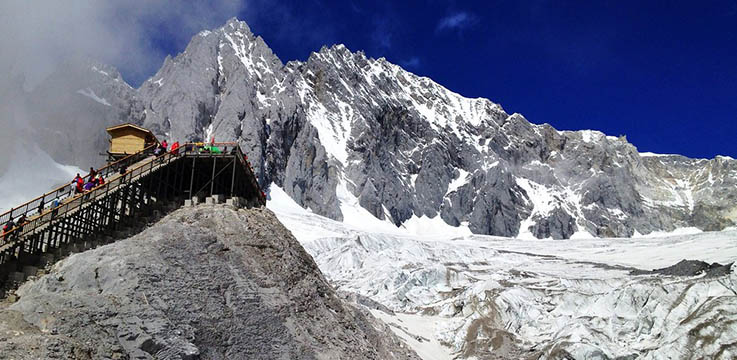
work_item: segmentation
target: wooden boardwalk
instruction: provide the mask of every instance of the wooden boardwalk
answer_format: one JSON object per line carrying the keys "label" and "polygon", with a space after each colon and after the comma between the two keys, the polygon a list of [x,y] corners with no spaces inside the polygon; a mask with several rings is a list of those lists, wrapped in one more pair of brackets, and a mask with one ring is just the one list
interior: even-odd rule
{"label": "wooden boardwalk", "polygon": [[[0,242],[0,286],[23,272],[24,267],[38,265],[45,255],[78,243],[83,247],[89,242],[109,237],[119,230],[142,221],[137,220],[151,215],[165,205],[174,204],[179,207],[187,199],[218,195],[222,197],[237,198],[247,206],[265,206],[265,200],[249,163],[238,145],[233,143],[216,144],[221,153],[206,152],[192,144],[187,144],[175,153],[170,152],[157,157],[150,155],[150,149],[132,155],[100,170],[106,180],[105,184],[83,194],[73,195],[69,186],[60,188],[0,215],[0,219],[4,222],[9,218],[27,214],[26,224],[6,234]],[[56,202],[55,206],[37,206]],[[120,167],[126,170],[120,174]]]}

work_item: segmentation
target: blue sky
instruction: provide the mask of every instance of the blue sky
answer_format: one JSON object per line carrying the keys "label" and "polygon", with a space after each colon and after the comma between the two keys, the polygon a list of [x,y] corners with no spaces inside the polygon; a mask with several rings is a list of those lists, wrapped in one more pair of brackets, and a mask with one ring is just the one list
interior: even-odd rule
{"label": "blue sky", "polygon": [[[237,14],[221,14],[222,22],[233,15],[248,22],[254,32],[262,37],[283,61],[303,60],[323,45],[342,43],[353,51],[364,50],[370,57],[384,57],[418,74],[429,77],[452,90],[468,97],[484,97],[500,104],[509,112],[520,112],[533,123],[549,123],[559,129],[597,129],[614,136],[623,135],[641,151],[683,154],[692,157],[712,157],[717,154],[737,156],[737,0],[689,1],[482,1],[389,1],[385,2],[308,0],[294,1],[253,1],[246,2]],[[191,34],[168,36],[176,27],[168,26],[169,32],[152,32],[151,42],[163,53],[175,54],[183,50]],[[128,76],[135,84],[143,79]]]}

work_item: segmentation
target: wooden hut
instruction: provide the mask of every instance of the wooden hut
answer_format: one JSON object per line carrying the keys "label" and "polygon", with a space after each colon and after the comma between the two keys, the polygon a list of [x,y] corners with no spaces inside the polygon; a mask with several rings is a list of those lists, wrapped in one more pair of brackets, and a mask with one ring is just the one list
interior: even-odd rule
{"label": "wooden hut", "polygon": [[136,153],[143,150],[149,146],[159,144],[159,142],[153,133],[149,130],[130,123],[110,127],[106,129],[108,133],[111,137],[110,142],[110,149],[108,150],[109,160],[112,161],[119,159],[127,155]]}

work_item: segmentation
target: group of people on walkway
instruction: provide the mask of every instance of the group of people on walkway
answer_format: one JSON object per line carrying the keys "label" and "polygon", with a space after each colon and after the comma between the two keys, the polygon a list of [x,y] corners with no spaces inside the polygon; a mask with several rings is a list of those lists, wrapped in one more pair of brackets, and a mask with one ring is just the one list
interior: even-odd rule
{"label": "group of people on walkway", "polygon": [[4,225],[3,228],[3,241],[7,241],[10,233],[15,229],[18,229],[14,234],[13,232],[13,237],[17,237],[21,232],[23,227],[26,223],[26,215],[22,214],[18,219],[16,224],[11,217]]}
{"label": "group of people on walkway", "polygon": [[[17,238],[22,231],[23,227],[27,224],[27,216],[25,212],[18,217],[18,219],[14,222],[12,215],[8,220],[3,226],[2,231],[2,239],[7,240],[9,236],[8,235],[14,229],[18,229],[13,234],[13,238]],[[41,197],[37,208],[37,214],[39,215],[43,214],[46,205],[44,197]],[[57,208],[60,203],[59,199],[54,199],[51,204],[52,212],[52,219],[56,214],[58,210]]]}
{"label": "group of people on walkway", "polygon": [[[82,177],[78,172],[70,184],[72,194],[83,194],[91,191],[100,186],[105,184],[105,179],[94,167],[90,167],[89,175]],[[9,234],[15,229],[17,229],[13,236],[17,236],[21,232],[22,228],[27,222],[26,214],[24,213],[15,221],[11,218],[4,224],[2,236],[3,240],[7,240]],[[174,155],[178,155],[180,145],[177,140],[170,147],[165,139],[154,151],[155,156],[160,156],[169,152]],[[221,153],[220,149],[214,146],[214,138],[212,138],[209,143],[195,143],[186,146],[190,147],[194,145],[198,152],[213,153]],[[42,198],[38,208],[38,214],[42,214],[44,209],[45,204]],[[121,164],[120,169],[120,175],[126,174],[127,168]],[[58,199],[54,200],[53,207],[57,207],[59,203]],[[185,151],[191,151],[194,149],[185,149]]]}
{"label": "group of people on walkway", "polygon": [[[70,185],[72,187],[72,191],[76,194],[81,194],[92,190],[97,187],[105,184],[105,181],[102,175],[97,172],[92,166],[88,175],[83,178],[79,173],[75,176]],[[85,179],[89,179],[86,182]]]}
{"label": "group of people on walkway", "polygon": [[[105,180],[102,174],[93,168],[95,167],[90,167],[89,173],[83,178],[78,172],[70,184],[72,194],[81,194],[89,192],[100,186],[105,184]],[[12,237],[17,237],[21,232],[23,227],[27,222],[27,217],[25,212],[15,220],[11,216],[3,226],[2,231],[2,240],[7,241],[11,232],[13,233]],[[44,198],[41,198],[37,210],[39,215],[43,213],[46,204],[45,203]],[[56,208],[59,204],[59,199],[55,199],[52,204],[52,208]]]}
{"label": "group of people on walkway", "polygon": [[166,154],[168,150],[169,151],[174,155],[178,155],[178,150],[180,146],[179,142],[177,141],[176,141],[171,145],[171,149],[169,149],[169,146],[166,140],[165,140],[161,142],[159,147],[157,147],[154,151],[154,155],[159,156]]}
{"label": "group of people on walkway", "polygon": [[[195,151],[199,153],[212,153],[219,154],[223,152],[221,148],[215,146],[215,141],[214,137],[207,142],[202,142],[186,143],[184,146],[184,151],[187,152]],[[173,155],[179,155],[180,144],[177,140],[172,144],[170,149],[166,139],[159,144],[161,145],[154,150],[154,155],[159,156],[163,155],[169,152]]]}
{"label": "group of people on walkway", "polygon": [[[97,187],[105,184],[105,180],[102,174],[100,174],[91,166],[89,174],[84,177],[82,177],[78,172],[70,184],[71,188],[71,193],[76,194],[82,194],[91,191]],[[13,237],[17,237],[21,232],[23,227],[27,222],[27,215],[24,213],[15,220],[11,216],[3,226],[2,239],[7,242],[10,233],[15,229],[17,230],[13,233]],[[39,201],[38,210],[38,215],[42,214],[45,207],[45,202],[43,198]],[[57,207],[59,203],[58,198],[52,203],[53,207]]]}

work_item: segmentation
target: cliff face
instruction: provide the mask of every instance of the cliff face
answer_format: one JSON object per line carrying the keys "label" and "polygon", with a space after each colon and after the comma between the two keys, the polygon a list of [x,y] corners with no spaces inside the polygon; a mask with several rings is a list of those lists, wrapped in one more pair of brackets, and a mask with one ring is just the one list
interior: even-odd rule
{"label": "cliff face", "polygon": [[145,231],[128,239],[72,256],[58,263],[48,275],[19,288],[20,301],[0,310],[0,350],[4,356],[21,359],[57,358],[206,359],[326,359],[331,358],[376,359],[416,359],[416,355],[373,318],[339,299],[321,274],[311,258],[268,209],[237,210],[222,206],[200,206],[176,211]]}
{"label": "cliff face", "polygon": [[[708,161],[675,156],[645,156],[623,137],[611,137],[595,131],[559,131],[548,125],[532,124],[520,114],[508,114],[501,106],[486,99],[470,99],[458,95],[427,78],[419,77],[385,60],[368,58],[341,45],[324,47],[303,62],[282,63],[259,36],[254,35],[245,23],[232,19],[224,27],[196,35],[183,53],[166,60],[160,71],[136,90],[120,88],[113,71],[105,71],[108,77],[74,94],[110,113],[106,118],[137,122],[154,130],[161,137],[182,141],[214,138],[219,141],[238,141],[250,157],[262,185],[277,184],[302,206],[333,219],[343,220],[345,197],[357,197],[357,203],[374,216],[399,225],[414,217],[437,217],[449,225],[466,226],[475,233],[508,236],[528,235],[540,238],[569,238],[579,231],[603,237],[621,237],[692,226],[707,230],[721,229],[737,222],[737,161],[722,156]],[[100,137],[105,137],[101,124],[93,124]],[[112,98],[91,97],[87,89]],[[70,130],[59,130],[72,138],[79,136]]]}

